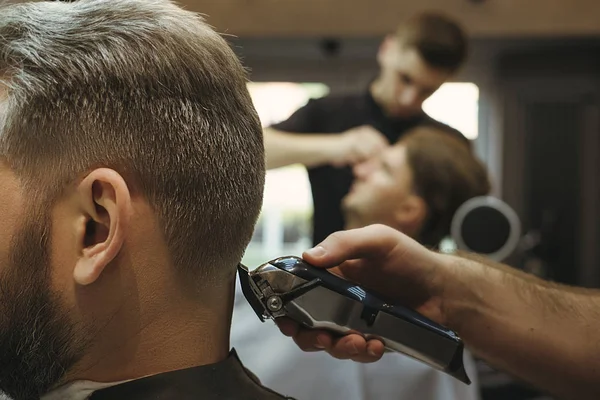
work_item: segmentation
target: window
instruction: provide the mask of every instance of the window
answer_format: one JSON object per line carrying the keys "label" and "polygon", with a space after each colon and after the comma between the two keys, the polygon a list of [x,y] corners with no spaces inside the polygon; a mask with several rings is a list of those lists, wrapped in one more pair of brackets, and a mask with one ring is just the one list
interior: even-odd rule
{"label": "window", "polygon": [[423,110],[433,118],[450,126],[462,132],[468,138],[473,140],[478,137],[479,88],[474,83],[459,82],[455,83],[447,83],[443,85],[428,99],[423,103]]}
{"label": "window", "polygon": [[[310,246],[312,231],[311,222],[312,210],[312,196],[307,174],[305,168],[299,164],[273,170],[267,171],[263,206],[252,241],[246,251],[244,262],[251,269],[271,259],[284,255],[298,255]],[[248,85],[249,90],[263,127],[283,121],[312,98],[318,98],[327,95],[330,89],[322,83],[255,82]]]}

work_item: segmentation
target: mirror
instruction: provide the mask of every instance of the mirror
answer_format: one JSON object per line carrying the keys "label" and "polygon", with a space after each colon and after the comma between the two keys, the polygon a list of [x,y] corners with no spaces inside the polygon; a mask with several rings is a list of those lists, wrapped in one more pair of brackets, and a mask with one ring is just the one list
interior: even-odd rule
{"label": "mirror", "polygon": [[490,196],[484,196],[471,199],[466,202],[458,209],[453,218],[451,226],[451,235],[456,245],[457,249],[481,254],[495,261],[501,262],[512,254],[516,249],[519,243],[521,234],[521,223],[516,213],[508,204],[497,198]]}

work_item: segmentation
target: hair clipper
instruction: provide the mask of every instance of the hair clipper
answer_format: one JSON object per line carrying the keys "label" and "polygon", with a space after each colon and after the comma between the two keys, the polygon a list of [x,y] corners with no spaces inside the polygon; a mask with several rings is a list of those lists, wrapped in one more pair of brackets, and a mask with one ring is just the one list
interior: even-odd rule
{"label": "hair clipper", "polygon": [[470,384],[463,362],[463,342],[454,332],[426,318],[413,310],[384,302],[371,292],[323,269],[317,268],[298,257],[283,257],[271,261],[250,272],[242,263],[238,267],[242,290],[247,300],[261,320],[287,317],[310,329],[324,329],[340,335],[358,333],[368,339],[375,338],[381,340],[387,349],[407,355],[428,365],[444,372],[465,383]]}

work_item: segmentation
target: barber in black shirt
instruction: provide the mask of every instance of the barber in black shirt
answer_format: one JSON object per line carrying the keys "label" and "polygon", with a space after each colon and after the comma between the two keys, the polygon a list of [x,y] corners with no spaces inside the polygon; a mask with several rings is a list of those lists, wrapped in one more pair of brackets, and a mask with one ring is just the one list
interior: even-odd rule
{"label": "barber in black shirt", "polygon": [[407,131],[415,126],[431,124],[441,127],[450,134],[464,138],[461,133],[427,116],[422,109],[422,103],[458,70],[467,56],[467,40],[463,31],[455,22],[442,15],[426,13],[414,17],[399,27],[395,33],[387,36],[380,47],[377,58],[380,68],[380,75],[372,81],[365,93],[332,96],[310,101],[285,121],[264,130],[268,169],[298,163],[305,165],[308,169],[314,204],[313,227],[313,241],[316,245],[330,234],[344,228],[344,222],[340,207],[342,199],[349,191],[353,178],[350,166],[374,155],[390,144],[395,142]]}

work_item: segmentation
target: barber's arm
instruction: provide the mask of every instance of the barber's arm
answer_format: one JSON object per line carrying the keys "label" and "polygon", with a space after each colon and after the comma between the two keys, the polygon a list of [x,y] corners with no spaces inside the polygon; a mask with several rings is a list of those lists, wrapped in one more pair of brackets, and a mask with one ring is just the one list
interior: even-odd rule
{"label": "barber's arm", "polygon": [[267,168],[271,169],[294,164],[301,164],[309,168],[327,165],[339,166],[352,165],[376,154],[388,145],[387,139],[379,132],[370,126],[359,126],[344,132],[331,132],[331,121],[340,110],[332,109],[324,99],[311,100],[291,115],[287,120],[268,128],[264,129],[264,138]]}
{"label": "barber's arm", "polygon": [[264,135],[267,168],[271,169],[294,164],[302,164],[309,168],[324,165],[342,166],[355,164],[376,154],[388,145],[384,136],[372,127],[361,126],[339,134],[303,134],[286,132],[271,128],[265,128]]}
{"label": "barber's arm", "polygon": [[[306,260],[317,266],[326,267],[339,266],[334,272],[411,307],[437,322],[457,331],[471,351],[491,364],[558,396],[570,399],[600,399],[600,291],[579,289],[548,283],[499,264],[493,264],[474,257],[464,257],[444,255],[429,251],[408,237],[390,228],[378,225],[334,234],[310,252],[303,254]],[[301,348],[308,351],[323,348],[335,357],[352,359],[364,362],[376,361],[383,354],[383,344],[378,341],[366,341],[357,334],[334,340],[327,332],[300,330],[287,320],[279,325],[285,334],[292,336]]]}

